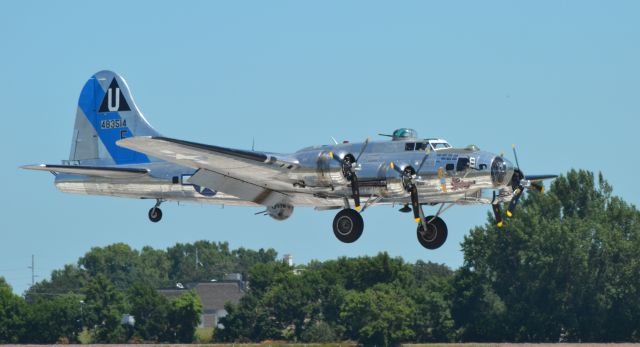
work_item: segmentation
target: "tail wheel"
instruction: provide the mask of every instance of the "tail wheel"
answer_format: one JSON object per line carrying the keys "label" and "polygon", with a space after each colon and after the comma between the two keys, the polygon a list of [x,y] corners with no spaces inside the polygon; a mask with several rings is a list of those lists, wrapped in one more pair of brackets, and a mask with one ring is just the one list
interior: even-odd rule
{"label": "tail wheel", "polygon": [[155,223],[159,222],[162,218],[162,212],[160,208],[156,207],[153,207],[149,210],[148,215],[150,221]]}
{"label": "tail wheel", "polygon": [[430,223],[426,223],[426,230],[423,229],[422,223],[419,223],[417,230],[417,237],[420,244],[424,247],[428,249],[433,250],[438,248],[442,246],[445,242],[447,238],[448,234],[446,223],[439,217],[428,216],[424,218],[427,220],[427,221],[433,219]]}
{"label": "tail wheel", "polygon": [[348,243],[355,242],[362,234],[364,226],[362,215],[353,209],[344,209],[337,214],[333,222],[333,228],[334,234],[341,242]]}

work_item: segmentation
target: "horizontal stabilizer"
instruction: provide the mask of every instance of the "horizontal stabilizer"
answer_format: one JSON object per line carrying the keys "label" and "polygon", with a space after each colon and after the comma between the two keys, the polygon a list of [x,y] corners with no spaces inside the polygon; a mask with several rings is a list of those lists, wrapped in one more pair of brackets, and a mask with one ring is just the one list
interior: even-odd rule
{"label": "horizontal stabilizer", "polygon": [[22,169],[45,171],[48,171],[54,174],[64,173],[67,174],[74,174],[110,178],[133,178],[148,175],[149,169],[137,168],[102,167],[92,166],[81,166],[59,165],[41,164],[39,165],[31,165],[21,166]]}

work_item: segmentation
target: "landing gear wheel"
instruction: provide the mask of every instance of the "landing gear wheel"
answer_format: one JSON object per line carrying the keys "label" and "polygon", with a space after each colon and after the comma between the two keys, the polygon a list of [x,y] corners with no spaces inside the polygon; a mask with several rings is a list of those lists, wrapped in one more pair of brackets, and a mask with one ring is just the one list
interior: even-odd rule
{"label": "landing gear wheel", "polygon": [[156,207],[153,207],[149,210],[148,215],[148,216],[151,222],[157,223],[158,222],[162,219],[162,212],[160,208]]}
{"label": "landing gear wheel", "polygon": [[[427,230],[424,230],[421,222],[418,226],[417,231],[417,237],[420,244],[424,247],[428,249],[433,250],[438,248],[444,244],[447,238],[448,234],[446,223],[439,217],[435,217],[431,222],[426,224]],[[428,216],[424,218],[428,221],[434,216]]]}
{"label": "landing gear wheel", "polygon": [[355,242],[362,234],[364,226],[362,215],[353,209],[344,209],[337,214],[333,222],[333,230],[335,235],[341,242],[348,243]]}

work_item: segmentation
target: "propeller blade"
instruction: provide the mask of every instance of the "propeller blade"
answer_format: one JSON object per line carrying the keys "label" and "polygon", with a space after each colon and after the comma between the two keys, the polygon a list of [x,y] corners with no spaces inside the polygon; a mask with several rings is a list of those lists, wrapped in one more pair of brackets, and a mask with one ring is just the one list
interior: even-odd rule
{"label": "propeller blade", "polygon": [[[507,217],[512,218],[516,207],[526,187],[530,190],[536,190],[540,192],[544,192],[544,186],[541,181],[547,179],[551,179],[557,177],[556,175],[538,175],[526,176],[520,169],[515,143],[512,148],[516,166],[510,184],[513,191],[513,195],[506,212]],[[504,224],[502,220],[499,205],[492,202],[493,210],[498,228],[501,228]],[[494,202],[496,196],[494,191]]]}
{"label": "propeller blade", "polygon": [[430,148],[427,148],[425,155],[421,162],[416,171],[416,174],[420,171],[430,154]]}
{"label": "propeller blade", "polygon": [[414,216],[416,222],[419,223],[421,222],[421,218],[419,209],[420,209],[418,194],[418,192],[417,188],[415,184],[412,184],[410,189],[411,203]]}
{"label": "propeller blade", "polygon": [[[361,204],[359,186],[357,175],[355,171],[354,166],[357,162],[357,158],[353,163],[351,160],[346,160],[337,156],[331,151],[329,153],[329,157],[337,161],[341,164],[343,170],[343,174],[347,180],[351,183],[352,193],[352,197],[354,200],[355,210],[360,212],[361,208]],[[367,139],[358,157],[363,153],[367,145],[369,140]]]}
{"label": "propeller blade", "polygon": [[354,200],[355,208],[356,211],[360,211],[361,207],[359,185],[357,176],[354,172],[351,177],[352,196]]}
{"label": "propeller blade", "polygon": [[367,138],[363,144],[363,145],[355,161],[358,162],[362,154],[363,154],[367,147],[369,142],[369,138]]}
{"label": "propeller blade", "polygon": [[518,168],[514,169],[514,172],[510,183],[513,191],[515,191],[522,183],[523,178],[524,180],[524,175]]}
{"label": "propeller blade", "polygon": [[390,167],[396,171],[401,175],[404,176],[405,174],[398,166],[393,163],[395,162],[390,162]]}
{"label": "propeller blade", "polygon": [[[390,162],[390,167],[399,173],[402,177],[407,179],[407,185],[405,185],[405,189],[407,189],[410,194],[411,204],[411,210],[413,211],[415,223],[422,223],[424,228],[426,228],[426,221],[423,220],[422,211],[419,200],[419,196],[417,186],[414,179],[414,175],[407,169],[403,170],[396,165],[392,162]],[[407,209],[403,208],[401,211],[404,209],[407,213],[408,211]]]}
{"label": "propeller blade", "polygon": [[494,213],[494,216],[496,221],[496,225],[498,228],[502,228],[504,225],[504,223],[502,219],[501,210],[500,204],[492,204],[492,208]]}
{"label": "propeller blade", "polygon": [[341,164],[344,165],[344,163],[343,159],[335,155],[334,152],[330,151],[328,154],[331,159],[335,160]]}
{"label": "propeller blade", "polygon": [[513,152],[515,161],[516,161],[516,167],[520,172],[520,169],[517,155],[516,146],[517,145],[513,144],[512,147]]}
{"label": "propeller blade", "polygon": [[513,197],[510,202],[510,203],[506,212],[506,215],[511,218],[513,215],[514,211],[521,196],[524,190],[523,186],[518,186],[520,187],[517,187]]}

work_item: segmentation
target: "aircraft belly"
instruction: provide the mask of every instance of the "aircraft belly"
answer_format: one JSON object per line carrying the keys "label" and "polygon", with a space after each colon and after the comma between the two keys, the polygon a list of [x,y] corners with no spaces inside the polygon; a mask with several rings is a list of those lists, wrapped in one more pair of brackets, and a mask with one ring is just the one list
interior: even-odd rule
{"label": "aircraft belly", "polygon": [[[201,192],[205,192],[199,187],[197,188],[191,185],[143,182],[137,183],[70,181],[59,181],[54,184],[61,191],[67,193],[90,195],[96,195],[143,199],[161,199],[169,201],[175,201],[214,204],[220,204],[246,206],[261,206],[253,202],[240,199],[232,195],[218,191],[204,195],[195,190],[199,188]],[[297,206],[307,206],[311,207],[324,206],[338,206],[343,204],[343,199],[327,198],[321,198],[305,193],[295,193],[289,193],[291,203]]]}
{"label": "aircraft belly", "polygon": [[84,182],[56,182],[56,186],[61,192],[69,193],[91,195],[98,195],[131,198],[152,199],[161,199],[171,201],[193,202],[215,204],[256,206],[256,204],[246,201],[241,200],[231,195],[220,192],[215,192],[215,195],[206,196],[198,193],[193,186],[187,185],[160,183],[128,183]]}

